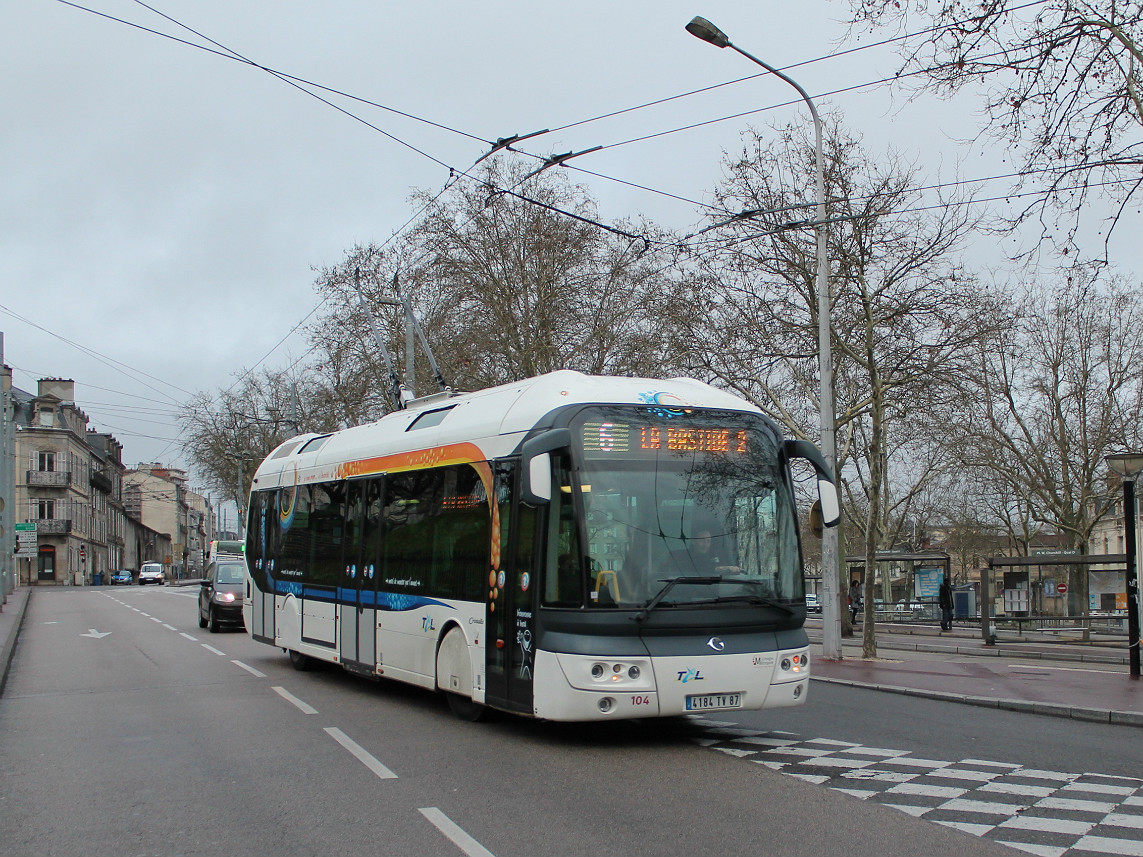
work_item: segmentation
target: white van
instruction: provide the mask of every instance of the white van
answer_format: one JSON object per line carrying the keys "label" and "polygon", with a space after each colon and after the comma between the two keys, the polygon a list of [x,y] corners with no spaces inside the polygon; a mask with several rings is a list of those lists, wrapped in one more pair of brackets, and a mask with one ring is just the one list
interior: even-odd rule
{"label": "white van", "polygon": [[150,562],[142,564],[138,577],[138,581],[139,585],[144,585],[150,583],[155,583],[161,585],[165,582],[164,568],[162,563],[154,562]]}

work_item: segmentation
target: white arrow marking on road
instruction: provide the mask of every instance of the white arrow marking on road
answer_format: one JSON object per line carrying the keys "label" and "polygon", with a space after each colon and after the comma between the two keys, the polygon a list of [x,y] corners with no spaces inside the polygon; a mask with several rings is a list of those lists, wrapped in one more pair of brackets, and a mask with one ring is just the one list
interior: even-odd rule
{"label": "white arrow marking on road", "polygon": [[113,632],[99,632],[93,628],[89,629],[89,633],[85,634],[81,634],[80,636],[93,638],[96,639],[100,639],[107,636]]}

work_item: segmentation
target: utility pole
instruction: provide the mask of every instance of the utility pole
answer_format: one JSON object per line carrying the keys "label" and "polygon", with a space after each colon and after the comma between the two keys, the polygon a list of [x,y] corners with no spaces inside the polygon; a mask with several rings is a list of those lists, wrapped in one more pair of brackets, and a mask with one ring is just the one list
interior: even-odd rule
{"label": "utility pole", "polygon": [[15,487],[14,415],[12,405],[12,371],[4,362],[4,334],[0,331],[0,610],[15,587],[15,529],[14,525],[15,511],[14,503]]}

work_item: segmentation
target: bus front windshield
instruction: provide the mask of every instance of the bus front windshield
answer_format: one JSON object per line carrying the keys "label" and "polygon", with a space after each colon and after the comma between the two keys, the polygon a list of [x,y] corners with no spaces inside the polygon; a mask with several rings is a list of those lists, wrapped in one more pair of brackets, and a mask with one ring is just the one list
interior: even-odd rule
{"label": "bus front windshield", "polygon": [[758,416],[734,412],[632,408],[595,408],[580,414],[572,427],[575,465],[566,458],[556,464],[557,487],[549,520],[551,550],[542,601],[549,606],[625,609],[685,607],[723,603],[768,604],[788,610],[804,596],[794,504],[784,474],[778,433]]}

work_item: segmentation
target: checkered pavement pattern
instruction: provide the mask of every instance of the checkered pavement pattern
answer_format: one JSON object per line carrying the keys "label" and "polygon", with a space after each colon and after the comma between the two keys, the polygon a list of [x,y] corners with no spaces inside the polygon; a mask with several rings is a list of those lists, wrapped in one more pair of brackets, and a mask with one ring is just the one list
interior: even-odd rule
{"label": "checkered pavement pattern", "polygon": [[759,732],[703,717],[693,717],[700,729],[695,742],[797,778],[868,800],[1041,857],[1091,857],[1098,854],[1143,857],[1143,778],[1038,770],[1011,763],[974,759],[953,761],[919,758],[906,751],[820,738],[805,738],[781,731]]}

